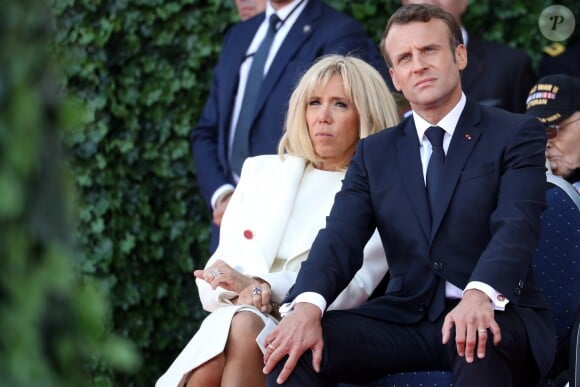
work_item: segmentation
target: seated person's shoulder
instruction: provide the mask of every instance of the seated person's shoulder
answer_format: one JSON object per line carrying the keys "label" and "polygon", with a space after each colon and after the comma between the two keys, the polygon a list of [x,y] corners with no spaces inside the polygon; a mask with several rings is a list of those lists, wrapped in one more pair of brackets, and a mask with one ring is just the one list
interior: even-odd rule
{"label": "seated person's shoulder", "polygon": [[555,42],[545,46],[542,51],[542,56],[539,65],[539,72],[540,76],[552,74],[565,73],[574,76],[580,76],[580,39],[572,43],[566,44]]}

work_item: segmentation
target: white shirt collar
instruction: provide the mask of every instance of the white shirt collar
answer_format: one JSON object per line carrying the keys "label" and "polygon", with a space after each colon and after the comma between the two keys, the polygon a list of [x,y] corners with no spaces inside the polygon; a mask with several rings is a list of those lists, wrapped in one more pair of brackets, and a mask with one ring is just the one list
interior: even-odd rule
{"label": "white shirt collar", "polygon": [[[465,106],[466,102],[466,96],[462,91],[461,97],[459,101],[452,110],[448,113],[437,123],[434,125],[440,127],[450,136],[454,135],[453,134],[461,114]],[[422,143],[423,137],[426,130],[433,125],[425,120],[415,112],[413,110],[413,118],[417,132],[418,138],[420,143]]]}
{"label": "white shirt collar", "polygon": [[[288,16],[294,9],[301,0],[294,0],[288,4],[280,9],[276,11],[268,0],[266,4],[265,19],[268,20],[272,14],[276,13],[280,20],[285,20]],[[300,6],[304,7],[308,1],[307,0]],[[296,9],[295,13],[300,13],[300,10]]]}
{"label": "white shirt collar", "polygon": [[468,38],[468,33],[466,29],[462,26],[460,26],[462,35],[463,42],[466,47],[467,47],[469,36]]}

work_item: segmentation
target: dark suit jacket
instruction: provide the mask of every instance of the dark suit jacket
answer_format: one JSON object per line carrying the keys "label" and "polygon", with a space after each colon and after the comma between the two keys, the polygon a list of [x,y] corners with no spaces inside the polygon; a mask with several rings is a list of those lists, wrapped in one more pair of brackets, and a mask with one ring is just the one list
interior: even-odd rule
{"label": "dark suit jacket", "polygon": [[[334,53],[346,54],[351,53],[364,59],[375,66],[384,76],[388,78],[388,69],[378,50],[377,45],[370,40],[363,27],[358,22],[326,5],[319,0],[310,0],[282,44],[265,78],[257,105],[250,141],[250,156],[276,153],[279,140],[282,134],[284,120],[290,95],[301,75],[319,56]],[[214,70],[210,94],[198,123],[192,132],[191,141],[197,179],[201,191],[208,205],[212,195],[218,187],[228,183],[234,184],[228,160],[229,151],[228,146],[232,110],[237,90],[239,70],[249,46],[264,17],[263,13],[247,21],[233,26],[228,32],[223,44],[221,55],[218,63]]]}
{"label": "dark suit jacket", "polygon": [[528,94],[537,79],[530,58],[525,52],[508,46],[482,40],[469,36],[467,47],[468,59],[467,67],[462,71],[462,84],[465,94],[484,105],[499,107],[509,111],[521,113],[525,112],[526,100]]}
{"label": "dark suit jacket", "polygon": [[547,304],[534,282],[531,265],[540,231],[540,216],[545,206],[545,180],[544,153],[546,142],[544,127],[534,118],[482,106],[468,99],[450,144],[445,163],[438,208],[434,209],[432,230],[420,159],[418,138],[412,117],[397,126],[361,140],[327,222],[315,240],[308,259],[302,265],[297,280],[286,301],[305,291],[317,292],[331,302],[361,265],[362,248],[374,229],[378,228],[388,258],[390,279],[385,293],[353,311],[358,313],[400,323],[411,324],[425,317],[440,280],[448,281],[463,289],[469,281],[481,281],[506,295],[526,326],[539,368],[545,374],[553,359],[555,336]]}
{"label": "dark suit jacket", "polygon": [[543,54],[539,64],[539,73],[540,77],[547,75],[564,73],[573,76],[580,77],[580,40],[575,41],[577,42],[571,44],[565,48],[565,50],[553,55]]}

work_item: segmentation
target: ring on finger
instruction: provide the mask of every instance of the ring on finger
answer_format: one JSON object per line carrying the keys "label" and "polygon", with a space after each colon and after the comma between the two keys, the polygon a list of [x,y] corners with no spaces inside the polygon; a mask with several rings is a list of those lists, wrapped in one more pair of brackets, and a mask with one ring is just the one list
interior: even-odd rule
{"label": "ring on finger", "polygon": [[276,349],[276,347],[271,343],[269,343],[267,347],[269,349],[273,351],[277,350]]}
{"label": "ring on finger", "polygon": [[487,333],[487,329],[478,329],[477,331],[480,333]]}
{"label": "ring on finger", "polygon": [[214,267],[210,269],[211,274],[215,277],[219,277],[221,274],[221,272],[216,268]]}
{"label": "ring on finger", "polygon": [[261,288],[256,286],[257,287],[253,287],[251,293],[253,296],[256,295],[261,295],[262,291],[261,292]]}

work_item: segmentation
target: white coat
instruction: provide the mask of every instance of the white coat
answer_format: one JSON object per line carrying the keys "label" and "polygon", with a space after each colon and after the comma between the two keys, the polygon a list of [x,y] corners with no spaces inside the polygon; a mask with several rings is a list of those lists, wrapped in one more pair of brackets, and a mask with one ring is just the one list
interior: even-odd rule
{"label": "white coat", "polygon": [[[307,168],[306,160],[288,155],[283,161],[276,155],[264,155],[246,159],[239,183],[231,198],[221,224],[219,246],[205,266],[210,267],[216,260],[221,259],[237,270],[247,275],[259,277],[267,281],[272,289],[272,301],[281,302],[294,282],[302,261],[306,259],[318,231],[324,227],[326,215],[330,212],[335,194],[340,188],[340,181],[333,187],[328,187],[328,192],[320,192],[306,204],[297,209],[294,204],[302,178]],[[228,301],[238,294],[219,287],[213,290],[207,282],[197,279],[197,284],[201,301],[205,310],[212,312],[204,321],[199,330],[166,372],[157,382],[156,387],[177,386],[185,374],[223,351],[233,315],[242,308],[253,311],[265,321],[266,317],[255,308],[233,305]],[[360,305],[368,298],[387,272],[387,260],[377,232],[375,232],[365,248],[363,265],[348,286],[330,305],[328,309],[344,309]],[[288,256],[281,270],[272,272],[271,268],[283,238],[292,240],[293,253]],[[285,231],[290,218],[299,211],[306,214],[315,213],[325,213],[320,217],[309,217],[309,222],[298,229],[293,228],[291,236]]]}

